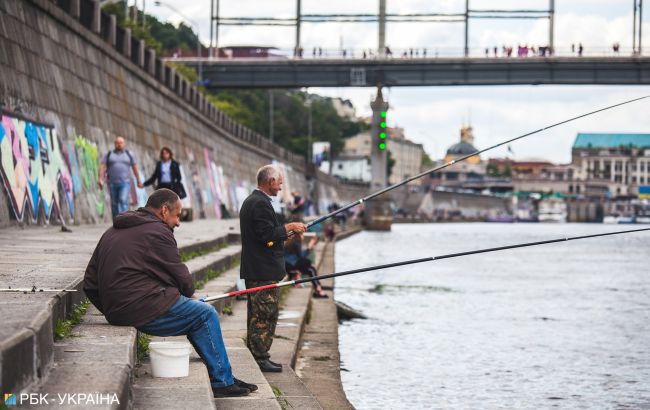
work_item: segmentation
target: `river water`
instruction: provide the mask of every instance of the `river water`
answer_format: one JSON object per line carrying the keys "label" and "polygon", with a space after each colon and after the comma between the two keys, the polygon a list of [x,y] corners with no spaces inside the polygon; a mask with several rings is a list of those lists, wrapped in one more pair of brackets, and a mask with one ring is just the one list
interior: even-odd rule
{"label": "river water", "polygon": [[[347,321],[339,329],[343,386],[351,403],[358,409],[398,409],[442,408],[446,409],[543,408],[591,409],[650,408],[650,231],[481,254],[347,276],[337,279],[336,299],[362,310],[370,319]],[[362,232],[336,244],[336,271],[410,259],[524,242],[629,229],[644,225],[556,224],[467,224],[394,224],[391,232]]]}

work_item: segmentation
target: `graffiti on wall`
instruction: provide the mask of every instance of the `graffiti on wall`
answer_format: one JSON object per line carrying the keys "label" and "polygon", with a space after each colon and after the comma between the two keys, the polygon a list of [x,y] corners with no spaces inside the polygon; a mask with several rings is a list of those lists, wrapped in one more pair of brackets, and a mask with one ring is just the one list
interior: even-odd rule
{"label": "graffiti on wall", "polygon": [[104,193],[98,187],[99,161],[97,145],[79,134],[75,138],[75,148],[78,164],[77,172],[83,186],[83,190],[87,193],[95,207],[96,212],[98,216],[103,217],[105,212],[106,204]]}
{"label": "graffiti on wall", "polygon": [[213,198],[213,204],[216,218],[221,220],[221,202],[217,192],[216,184],[215,179],[215,165],[210,156],[210,154],[207,148],[204,148],[204,158],[207,171],[210,188],[211,197]]}
{"label": "graffiti on wall", "polygon": [[[22,222],[27,211],[31,214],[33,222],[37,222],[39,214],[44,216],[45,221],[49,221],[53,210],[56,209],[60,219],[62,207],[61,199],[65,199],[71,217],[74,217],[74,197],[73,182],[60,141],[54,129],[46,126],[6,114],[0,114],[2,122],[0,129],[0,171],[5,189],[9,198],[15,219]],[[64,194],[64,198],[60,198],[59,187]]]}

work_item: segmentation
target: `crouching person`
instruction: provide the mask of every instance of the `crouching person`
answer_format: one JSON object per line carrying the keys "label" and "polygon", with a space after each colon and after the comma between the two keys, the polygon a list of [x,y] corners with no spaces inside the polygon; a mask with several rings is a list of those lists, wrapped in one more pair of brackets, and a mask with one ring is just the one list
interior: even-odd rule
{"label": "crouching person", "polygon": [[145,207],[120,214],[101,238],[86,269],[84,280],[84,291],[90,300],[104,315],[110,324],[120,326],[133,326],[142,332],[157,336],[173,336],[186,335],[206,365],[215,397],[246,396],[258,387],[234,378],[224,345],[218,315],[212,306],[194,298],[194,285],[188,268],[182,263],[173,232],[174,228],[180,226],[181,203],[177,195],[169,189],[158,189],[150,196]]}

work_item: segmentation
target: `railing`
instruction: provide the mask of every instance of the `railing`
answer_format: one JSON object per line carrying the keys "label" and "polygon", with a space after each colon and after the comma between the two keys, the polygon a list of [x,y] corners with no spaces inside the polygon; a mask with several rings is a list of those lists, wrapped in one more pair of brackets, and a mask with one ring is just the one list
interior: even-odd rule
{"label": "railing", "polygon": [[[171,57],[165,57],[166,60],[196,61],[200,60],[234,60],[243,61],[266,60],[378,60],[417,60],[447,58],[465,58],[464,49],[448,47],[420,47],[391,49],[391,53],[381,58],[375,49],[323,49],[318,47],[306,50],[299,56],[294,55],[294,50],[285,48],[269,49],[267,55],[261,51],[258,55],[243,57],[231,57],[227,47],[220,48],[220,57],[206,57],[198,58],[195,53],[181,54]],[[639,56],[644,54],[634,53],[632,47],[619,47],[616,52],[613,47],[584,47],[581,53],[579,45],[558,47],[551,52],[548,48],[543,47],[509,46],[497,46],[496,55],[493,47],[479,47],[468,50],[468,58],[515,59],[558,57],[574,58],[587,57],[615,58]]]}

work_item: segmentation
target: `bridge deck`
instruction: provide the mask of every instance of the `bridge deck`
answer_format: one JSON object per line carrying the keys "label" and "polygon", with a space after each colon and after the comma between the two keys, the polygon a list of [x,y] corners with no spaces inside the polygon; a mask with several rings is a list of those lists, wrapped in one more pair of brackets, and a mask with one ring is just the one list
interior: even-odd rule
{"label": "bridge deck", "polygon": [[[315,87],[373,87],[380,83],[386,86],[429,86],[484,85],[568,84],[579,85],[599,84],[608,85],[633,85],[650,84],[650,57],[533,57],[529,58],[468,58],[370,59],[224,59],[201,60],[203,75],[207,87],[232,88]],[[173,59],[198,69],[198,58]]]}

